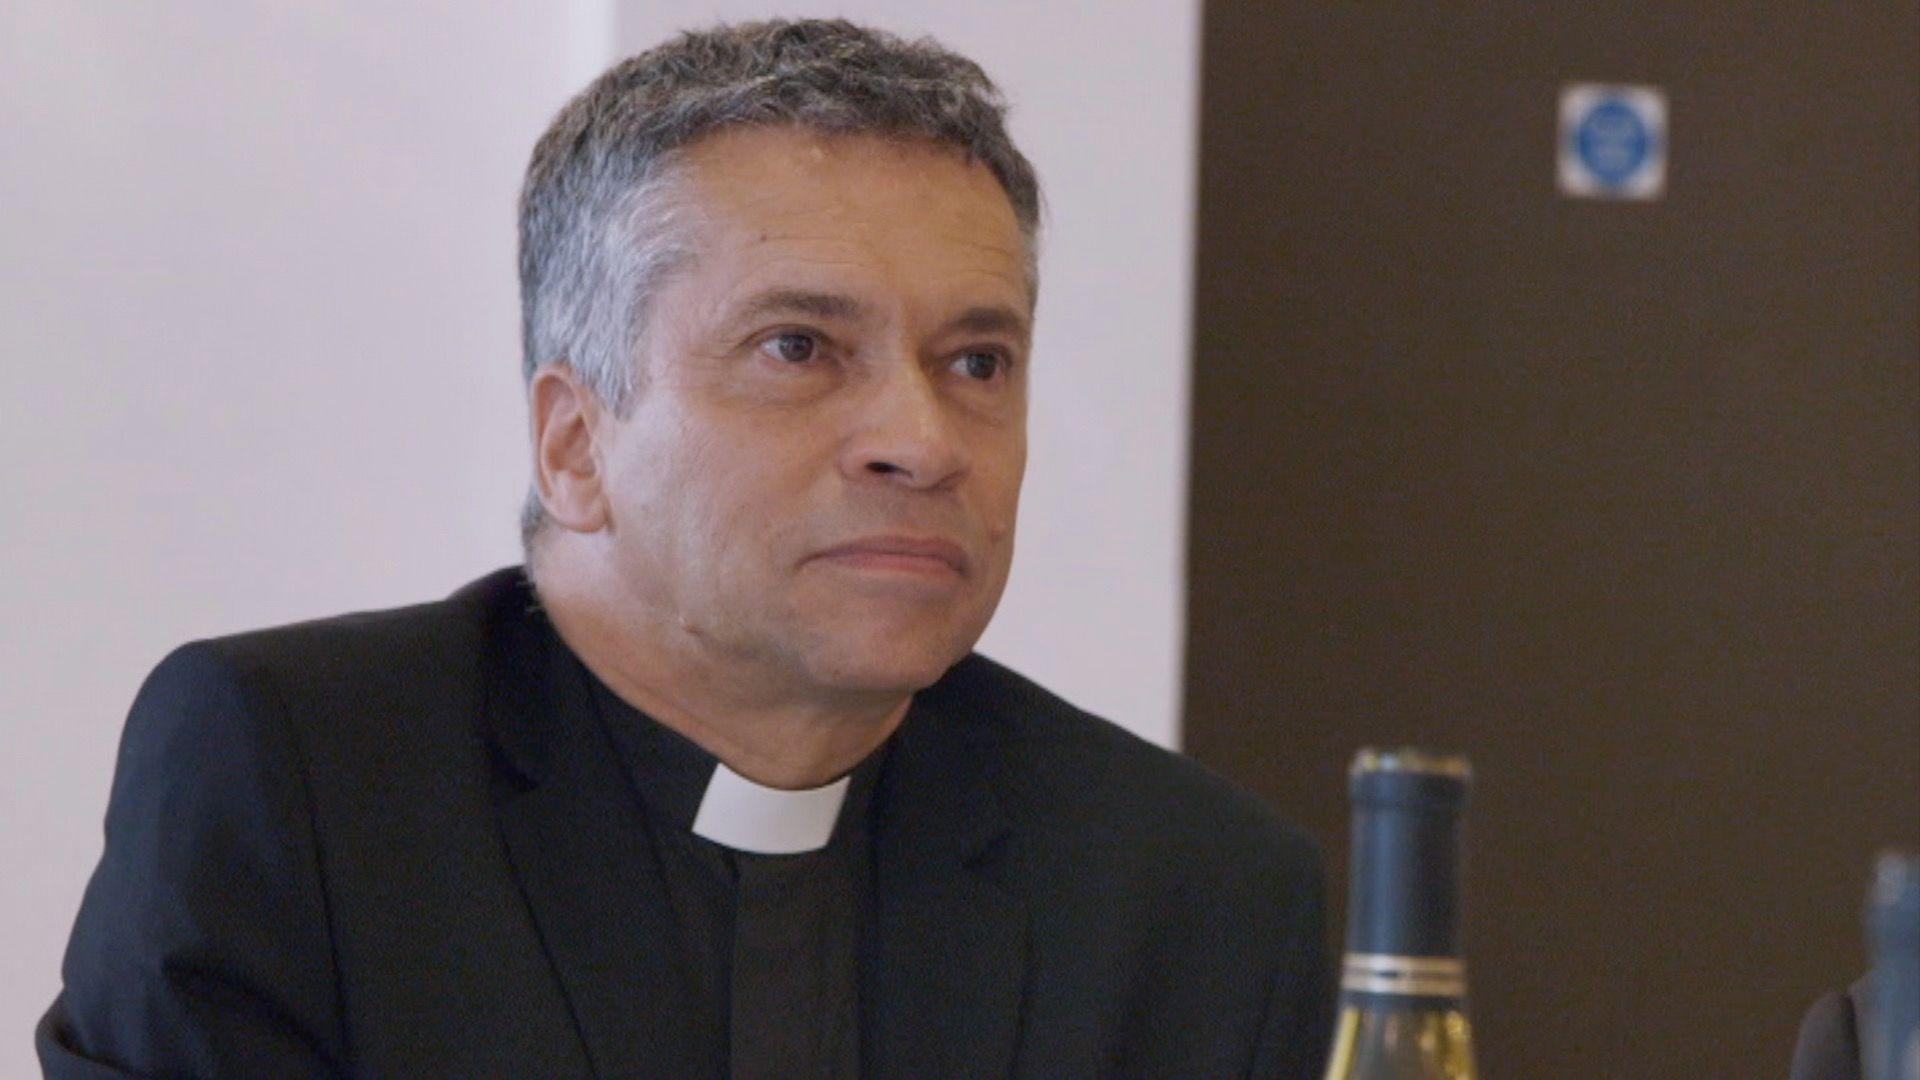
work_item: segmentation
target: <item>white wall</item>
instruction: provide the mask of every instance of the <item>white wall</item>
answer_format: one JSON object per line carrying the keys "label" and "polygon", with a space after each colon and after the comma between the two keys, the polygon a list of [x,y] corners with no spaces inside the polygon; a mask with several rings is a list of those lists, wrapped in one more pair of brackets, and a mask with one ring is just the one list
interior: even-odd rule
{"label": "white wall", "polygon": [[101,842],[100,827],[119,729],[137,683],[168,648],[187,638],[341,610],[430,597],[518,554],[514,519],[525,476],[518,366],[513,216],[519,172],[545,120],[609,54],[609,6],[518,0],[484,6],[426,0],[356,5],[5,0],[0,6],[0,498],[0,745],[11,768],[0,795],[0,1077],[36,1076],[26,1032],[57,990],[60,953]]}
{"label": "white wall", "polygon": [[[138,681],[169,647],[190,637],[438,595],[517,554],[513,520],[525,479],[513,265],[513,200],[528,150],[553,110],[611,59],[681,27],[763,10],[747,4],[411,0],[355,5],[5,0],[0,6],[0,550],[0,747],[13,769],[0,794],[0,1077],[34,1075],[26,1032],[57,989],[59,956],[94,860],[119,729]],[[842,9],[899,31],[930,32],[980,60],[1016,100],[1015,132],[1037,163],[1050,198],[1035,367],[1032,454],[1014,583],[984,647],[1076,700],[1166,744],[1174,740],[1180,649],[1196,3],[948,6],[925,0]]]}

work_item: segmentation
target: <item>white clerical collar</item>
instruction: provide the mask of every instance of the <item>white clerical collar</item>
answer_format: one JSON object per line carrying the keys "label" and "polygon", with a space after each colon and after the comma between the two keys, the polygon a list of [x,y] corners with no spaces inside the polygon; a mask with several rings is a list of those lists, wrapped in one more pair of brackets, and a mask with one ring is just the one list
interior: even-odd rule
{"label": "white clerical collar", "polygon": [[757,854],[797,854],[825,848],[833,832],[851,780],[850,774],[819,788],[796,790],[777,789],[760,785],[732,771],[723,763],[717,763],[692,825],[692,833],[733,850]]}

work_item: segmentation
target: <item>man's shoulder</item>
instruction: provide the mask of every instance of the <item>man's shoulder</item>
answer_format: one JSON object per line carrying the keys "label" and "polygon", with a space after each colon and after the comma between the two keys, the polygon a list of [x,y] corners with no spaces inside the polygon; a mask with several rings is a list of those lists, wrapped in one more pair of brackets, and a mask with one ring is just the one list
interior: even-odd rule
{"label": "man's shoulder", "polygon": [[373,679],[434,670],[445,664],[449,653],[471,653],[479,647],[487,623],[497,610],[522,595],[529,604],[533,597],[519,568],[507,568],[474,581],[447,598],[385,609],[357,611],[197,640],[178,648],[166,663],[191,663],[228,669],[240,674],[265,673],[292,679]]}
{"label": "man's shoulder", "polygon": [[1258,850],[1287,865],[1318,865],[1320,848],[1308,834],[1287,822],[1263,800],[1191,758],[1152,743],[1110,721],[1079,708],[1031,680],[985,657],[974,655],[963,660],[925,694],[974,740],[990,746],[1001,786],[1015,813],[1044,830],[1095,829],[1121,833],[1146,857],[1175,847],[1186,859],[1216,854],[1236,860]]}
{"label": "man's shoulder", "polygon": [[[350,729],[379,724],[399,714],[426,716],[450,705],[470,711],[482,690],[490,623],[519,596],[531,597],[522,572],[512,568],[488,575],[445,599],[389,609],[356,612],[197,640],[174,649],[147,678],[135,705],[162,705],[160,713],[188,723],[206,714],[209,702],[228,701],[234,716],[261,720],[272,714],[329,742],[347,736]],[[366,717],[366,725],[335,723],[339,717]]]}

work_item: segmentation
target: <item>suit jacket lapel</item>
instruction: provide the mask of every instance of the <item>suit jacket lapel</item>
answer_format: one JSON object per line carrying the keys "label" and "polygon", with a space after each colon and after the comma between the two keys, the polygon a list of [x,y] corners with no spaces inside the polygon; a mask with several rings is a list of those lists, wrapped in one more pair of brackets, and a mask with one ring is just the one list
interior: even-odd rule
{"label": "suit jacket lapel", "polygon": [[494,626],[488,707],[499,777],[496,804],[502,834],[524,897],[566,996],[597,1076],[703,1076],[707,1064],[692,1059],[686,1032],[694,1022],[680,969],[672,909],[636,795],[596,714],[590,690],[574,660],[540,616],[527,612],[533,594],[527,589],[518,606],[505,605]]}
{"label": "suit jacket lapel", "polygon": [[[677,926],[637,799],[573,659],[537,612],[531,588],[517,576],[490,601],[487,718],[494,744],[499,822],[516,876],[577,1022],[595,1072],[602,1077],[705,1075],[708,1063],[692,1058],[683,1033],[694,1023],[677,960]],[[995,791],[992,737],[932,692],[919,698],[894,738],[874,801],[872,926],[862,956],[863,1074],[922,1078],[1009,1075],[1016,1051],[1028,956],[1028,911],[1025,900],[997,876],[1011,829]]]}
{"label": "suit jacket lapel", "polygon": [[947,706],[924,697],[916,702],[895,738],[876,797],[874,831],[874,933],[866,958],[862,988],[868,1025],[863,1071],[871,1075],[925,1078],[1003,1076],[1012,1071],[1027,964],[1028,915],[1025,900],[995,877],[1010,826],[995,793],[989,739],[964,718],[947,715]]}

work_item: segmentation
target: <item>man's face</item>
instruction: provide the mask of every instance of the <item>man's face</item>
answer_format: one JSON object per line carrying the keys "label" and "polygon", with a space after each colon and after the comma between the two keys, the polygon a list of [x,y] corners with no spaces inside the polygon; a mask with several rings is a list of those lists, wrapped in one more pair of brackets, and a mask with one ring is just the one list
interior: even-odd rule
{"label": "man's face", "polygon": [[928,685],[973,646],[996,607],[1008,574],[1025,452],[1026,372],[1032,314],[1023,243],[1010,203],[992,173],[948,147],[776,128],[744,128],[708,137],[684,152],[685,195],[694,214],[694,258],[652,298],[635,399],[628,416],[612,420],[602,466],[611,519],[607,538],[624,586],[631,631],[782,693],[907,691]]}

